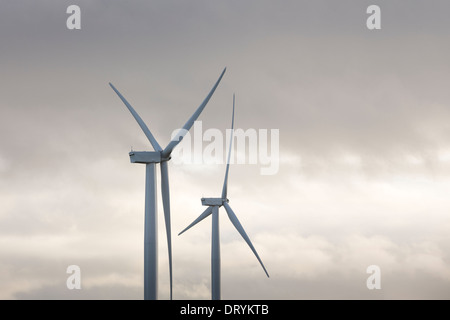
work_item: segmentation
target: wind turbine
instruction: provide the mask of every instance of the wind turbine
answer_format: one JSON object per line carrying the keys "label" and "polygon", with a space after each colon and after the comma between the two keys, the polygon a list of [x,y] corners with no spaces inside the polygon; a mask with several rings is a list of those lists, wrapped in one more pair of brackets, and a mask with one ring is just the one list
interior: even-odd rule
{"label": "wind turbine", "polygon": [[157,228],[156,169],[156,164],[160,162],[161,174],[161,183],[163,206],[168,248],[169,266],[170,288],[170,299],[172,299],[172,255],[169,188],[168,163],[172,151],[184,137],[205,107],[219,84],[226,70],[226,67],[207,96],[183,127],[164,149],[162,149],[144,122],[135,110],[115,87],[110,82],[109,84],[126,106],[133,116],[141,128],[153,147],[155,151],[151,152],[147,151],[131,151],[129,154],[131,163],[140,163],[146,165],[145,200],[144,245],[144,300],[157,300],[157,292],[158,257]]}
{"label": "wind turbine", "polygon": [[233,94],[233,106],[232,121],[229,150],[223,187],[221,198],[202,198],[201,201],[203,206],[208,206],[208,208],[195,220],[178,235],[180,235],[207,217],[212,214],[211,263],[211,292],[212,300],[220,300],[221,296],[221,283],[220,276],[221,272],[220,259],[219,219],[219,208],[223,205],[231,222],[251,249],[268,277],[270,277],[250,239],[233,211],[228,203],[230,199],[227,199],[227,189],[231,150],[233,137],[235,100],[235,96]]}

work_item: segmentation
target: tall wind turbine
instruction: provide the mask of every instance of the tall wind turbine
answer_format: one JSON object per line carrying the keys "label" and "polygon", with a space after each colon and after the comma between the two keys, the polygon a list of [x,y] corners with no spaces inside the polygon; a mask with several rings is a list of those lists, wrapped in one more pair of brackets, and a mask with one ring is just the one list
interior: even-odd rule
{"label": "tall wind turbine", "polygon": [[189,130],[197,119],[210,99],[220,82],[226,70],[226,67],[207,96],[183,127],[164,149],[162,149],[144,122],[135,110],[115,87],[110,82],[109,84],[126,106],[133,116],[141,128],[153,147],[155,151],[151,152],[147,151],[131,151],[129,154],[131,163],[140,163],[146,165],[145,201],[144,244],[144,300],[157,300],[157,288],[158,284],[157,280],[158,268],[157,218],[156,179],[156,164],[160,162],[161,174],[161,184],[163,205],[168,249],[169,265],[170,287],[170,299],[172,299],[172,255],[169,188],[168,163],[171,153]]}
{"label": "tall wind turbine", "polygon": [[220,300],[221,296],[221,282],[220,277],[221,273],[219,227],[219,208],[223,205],[231,222],[251,249],[268,277],[269,275],[252,243],[238,219],[228,203],[230,199],[227,199],[227,189],[231,150],[233,138],[234,119],[235,97],[233,94],[233,106],[232,121],[229,150],[223,187],[221,198],[201,198],[202,206],[209,206],[203,213],[179,234],[180,235],[207,217],[212,214],[211,267],[211,292],[212,300]]}

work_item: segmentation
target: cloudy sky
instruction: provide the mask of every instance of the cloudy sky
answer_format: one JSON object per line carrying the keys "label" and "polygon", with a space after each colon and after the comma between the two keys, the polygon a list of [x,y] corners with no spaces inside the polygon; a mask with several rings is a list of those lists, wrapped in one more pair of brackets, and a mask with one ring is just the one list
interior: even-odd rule
{"label": "cloudy sky", "polygon": [[[236,129],[279,130],[279,170],[273,175],[261,175],[262,161],[231,166],[228,195],[231,205],[255,245],[271,277],[267,278],[258,263],[221,208],[222,298],[229,299],[450,299],[450,98],[450,30],[448,1],[338,1],[260,0],[125,1],[113,0],[80,1],[21,0],[0,3],[0,205],[0,299],[143,299],[143,226],[145,166],[129,163],[129,150],[152,150],[147,139],[107,82],[113,82],[140,114],[162,146],[167,144],[174,129],[181,127],[209,91],[225,66],[228,70],[213,97],[201,115],[203,130],[217,129],[223,132],[229,127],[233,93],[236,93]],[[204,210],[199,198],[220,196],[225,165],[170,162],[175,299],[210,299],[210,218],[181,236],[176,235]],[[160,299],[169,298],[167,258],[163,219],[160,211]],[[66,8],[73,3],[81,7],[81,30],[68,30]],[[366,8],[373,3],[381,7],[381,30],[368,30]],[[80,266],[82,290],[67,290],[67,266]],[[381,267],[381,290],[369,290],[366,285],[368,265]]]}

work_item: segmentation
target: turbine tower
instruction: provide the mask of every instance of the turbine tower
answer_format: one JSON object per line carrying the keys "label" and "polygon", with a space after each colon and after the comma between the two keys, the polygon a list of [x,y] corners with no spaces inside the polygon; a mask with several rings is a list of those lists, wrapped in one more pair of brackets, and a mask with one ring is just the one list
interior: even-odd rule
{"label": "turbine tower", "polygon": [[251,241],[235,214],[228,203],[227,194],[228,175],[229,171],[230,159],[233,137],[235,100],[235,96],[233,94],[233,106],[232,121],[229,150],[223,187],[221,198],[202,198],[201,201],[203,206],[208,206],[208,208],[195,220],[178,235],[180,235],[207,217],[212,214],[211,262],[211,294],[212,300],[220,300],[221,296],[221,282],[220,278],[221,273],[220,252],[219,221],[219,208],[223,205],[230,220],[236,229],[247,243],[251,250],[252,250],[267,276],[270,277],[258,254]]}
{"label": "turbine tower", "polygon": [[144,245],[144,300],[156,300],[158,283],[157,281],[158,269],[158,244],[157,240],[158,236],[157,227],[156,168],[156,164],[159,163],[161,171],[161,189],[168,248],[170,287],[170,299],[172,299],[172,255],[169,188],[168,163],[171,153],[189,130],[197,119],[210,99],[220,82],[226,70],[226,67],[207,96],[183,127],[164,149],[162,149],[144,122],[135,110],[115,87],[110,82],[109,84],[126,106],[133,116],[141,128],[153,147],[155,151],[151,152],[147,151],[131,151],[129,154],[131,163],[140,163],[146,165],[145,200]]}

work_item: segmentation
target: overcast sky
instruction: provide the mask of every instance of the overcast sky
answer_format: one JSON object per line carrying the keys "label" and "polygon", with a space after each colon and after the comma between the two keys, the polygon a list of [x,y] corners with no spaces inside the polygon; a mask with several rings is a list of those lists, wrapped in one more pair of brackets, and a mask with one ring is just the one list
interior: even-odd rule
{"label": "overcast sky", "polygon": [[[448,1],[309,1],[289,0],[201,1],[45,1],[19,0],[0,3],[0,205],[0,299],[143,299],[143,230],[145,166],[129,163],[129,150],[152,150],[147,138],[107,83],[112,82],[132,104],[163,147],[169,142],[172,131],[182,126],[209,91],[225,66],[228,71],[200,118],[204,130],[217,129],[223,132],[230,126],[232,95],[236,93],[235,129],[279,129],[279,171],[273,175],[260,175],[264,163],[231,165],[228,194],[230,204],[246,230],[271,276],[268,280],[258,262],[221,209],[222,295],[223,299],[450,299],[450,91],[448,85],[450,78],[450,30]],[[210,218],[182,235],[176,236],[204,210],[199,198],[220,196],[225,166],[220,164],[169,163],[170,176],[174,262],[174,299],[210,299]],[[161,198],[158,193],[160,216],[160,299],[169,298],[167,258]],[[81,30],[68,30],[66,8],[73,3],[81,7]],[[373,3],[381,7],[381,30],[368,30],[366,8]],[[67,266],[80,266],[82,290],[67,290]],[[379,265],[381,272],[381,290],[369,290],[366,285],[369,265]]]}

